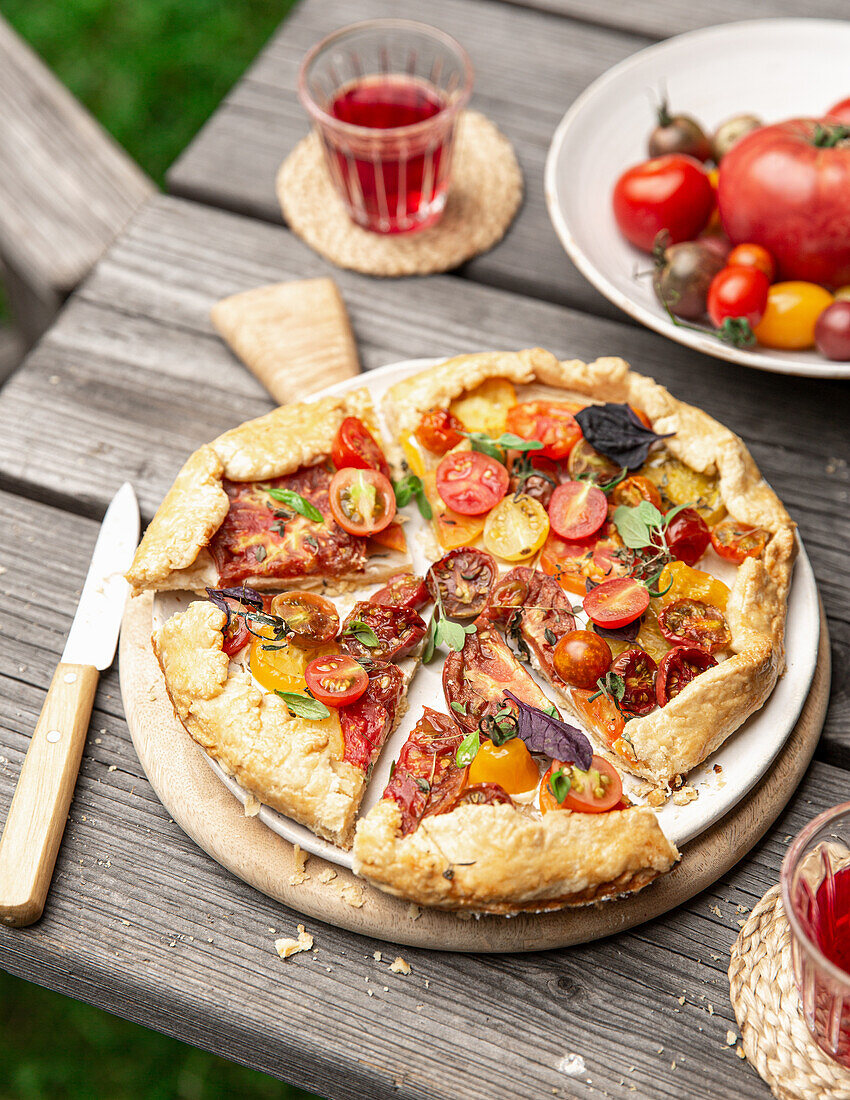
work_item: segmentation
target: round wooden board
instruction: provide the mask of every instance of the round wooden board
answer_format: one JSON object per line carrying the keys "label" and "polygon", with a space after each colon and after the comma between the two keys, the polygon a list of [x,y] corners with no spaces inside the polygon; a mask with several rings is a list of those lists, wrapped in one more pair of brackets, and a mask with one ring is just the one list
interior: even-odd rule
{"label": "round wooden board", "polygon": [[[311,855],[306,866],[307,879],[298,885],[289,885],[296,868],[293,847],[254,817],[246,817],[240,803],[224,788],[174,713],[150,643],[152,596],[144,595],[130,600],[125,614],[120,645],[120,680],[126,715],[134,745],[147,776],[166,809],[183,830],[216,861],[255,888],[305,915],[363,934],[399,944],[462,952],[521,952],[570,946],[621,932],[667,912],[712,884],[749,851],[780,813],[800,781],[813,754],[826,713],[830,682],[830,654],[828,633],[822,607],[818,660],[812,687],[793,731],[767,775],[745,799],[719,822],[683,848],[683,858],[676,868],[640,893],[626,899],[551,913],[462,919],[453,913],[424,909],[414,920],[409,905],[373,888],[344,869]],[[345,889],[357,885],[362,889],[362,906],[351,905],[359,892]],[[322,884],[319,875],[329,868],[336,877]]]}

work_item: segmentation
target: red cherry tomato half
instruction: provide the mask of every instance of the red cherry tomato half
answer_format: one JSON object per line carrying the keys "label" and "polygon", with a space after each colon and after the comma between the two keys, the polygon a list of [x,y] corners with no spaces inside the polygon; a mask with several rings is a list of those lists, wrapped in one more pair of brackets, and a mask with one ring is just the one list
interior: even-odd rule
{"label": "red cherry tomato half", "polygon": [[[589,771],[583,771],[575,766],[555,760],[542,778],[540,790],[540,808],[543,813],[561,809],[587,813],[600,813],[609,811],[618,806],[622,798],[622,782],[613,765],[601,757],[594,754]],[[569,781],[570,787],[563,802],[558,802],[551,785],[552,775],[560,770]]]}
{"label": "red cherry tomato half", "polygon": [[314,658],[306,667],[305,676],[307,687],[316,699],[327,706],[342,707],[359,699],[366,691],[369,681],[367,671],[352,657],[345,654],[336,654]]}
{"label": "red cherry tomato half", "polygon": [[764,272],[755,267],[727,266],[714,277],[709,288],[707,303],[708,314],[715,327],[720,327],[727,318],[742,318],[747,320],[751,327],[755,327],[761,319],[766,308],[770,282]]}
{"label": "red cherry tomato half", "polygon": [[568,481],[556,487],[551,498],[548,511],[550,524],[557,534],[568,541],[572,541],[586,538],[598,531],[607,518],[608,504],[605,494],[598,488],[588,481]]}
{"label": "red cherry tomato half", "polygon": [[355,417],[346,417],[340,426],[335,438],[331,453],[332,460],[338,471],[348,467],[377,470],[389,479],[390,473],[386,459],[380,446],[360,419]]}
{"label": "red cherry tomato half", "polygon": [[507,430],[525,439],[544,443],[542,450],[537,453],[557,461],[567,457],[575,445],[583,436],[574,414],[584,406],[563,402],[533,401],[512,406],[507,413]]}
{"label": "red cherry tomato half", "polygon": [[673,556],[692,567],[705,552],[710,542],[710,531],[704,520],[695,509],[685,508],[672,518],[666,528],[665,535],[668,547]]}
{"label": "red cherry tomato half", "polygon": [[694,239],[706,225],[715,205],[715,192],[707,173],[698,160],[688,156],[672,154],[651,159],[627,170],[616,183],[613,196],[614,214],[620,230],[633,245],[646,252],[651,252],[659,233],[667,230],[670,244]]}
{"label": "red cherry tomato half", "polygon": [[392,486],[388,478],[376,470],[348,467],[339,470],[334,476],[329,486],[329,502],[334,519],[345,530],[354,535],[365,536],[384,530],[391,522],[396,512],[396,503]]}
{"label": "red cherry tomato half", "polygon": [[647,715],[656,705],[655,681],[657,670],[657,665],[653,658],[641,648],[633,647],[620,654],[611,664],[611,672],[621,677],[624,682],[624,693],[619,705],[623,711],[638,716]]}
{"label": "red cherry tomato half", "polygon": [[372,595],[369,602],[383,606],[389,606],[419,611],[426,605],[430,598],[425,579],[411,573],[398,573],[389,578],[386,584]]}
{"label": "red cherry tomato half", "polygon": [[649,592],[646,586],[631,577],[623,577],[604,581],[585,595],[583,602],[584,609],[589,618],[597,625],[608,628],[615,629],[625,626],[639,618],[648,608],[650,599]]}
{"label": "red cherry tomato half", "polygon": [[239,652],[250,640],[251,634],[245,623],[244,616],[232,613],[224,634],[222,650],[229,658]]}
{"label": "red cherry tomato half", "polygon": [[285,621],[289,631],[288,636],[300,647],[313,648],[325,645],[336,638],[339,628],[339,617],[335,604],[314,592],[297,590],[278,594],[270,601],[269,614]]}
{"label": "red cherry tomato half", "polygon": [[771,284],[776,276],[776,264],[770,252],[761,245],[753,243],[743,243],[736,246],[730,251],[726,260],[727,266],[753,267],[763,272]]}
{"label": "red cherry tomato half", "polygon": [[447,506],[462,515],[480,515],[489,511],[506,495],[509,484],[509,476],[506,467],[492,457],[478,452],[453,452],[444,457],[437,468],[436,475],[437,490]]}
{"label": "red cherry tomato half", "polygon": [[724,519],[710,530],[711,543],[718,555],[737,564],[741,564],[747,557],[759,557],[771,536],[765,528],[747,525],[731,519]]}
{"label": "red cherry tomato half", "polygon": [[443,455],[463,440],[464,424],[446,408],[437,407],[429,410],[424,413],[415,431],[416,438],[428,451],[436,455]]}
{"label": "red cherry tomato half", "polygon": [[665,639],[675,646],[686,647],[694,645],[713,653],[726,648],[731,644],[731,635],[724,614],[717,606],[698,599],[682,598],[665,605],[658,614],[658,626]]}
{"label": "red cherry tomato half", "polygon": [[698,647],[678,647],[670,650],[660,661],[656,678],[656,695],[659,706],[663,706],[682,691],[686,685],[707,669],[716,665],[717,661],[710,653]]}

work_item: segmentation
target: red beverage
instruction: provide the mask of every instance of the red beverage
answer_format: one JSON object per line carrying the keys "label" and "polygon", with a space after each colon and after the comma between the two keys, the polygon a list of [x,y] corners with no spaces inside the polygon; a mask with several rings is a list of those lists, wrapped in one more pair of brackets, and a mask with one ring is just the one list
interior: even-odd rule
{"label": "red beverage", "polygon": [[850,975],[850,867],[845,867],[832,876],[827,876],[818,887],[812,919],[813,936],[824,955],[838,967]]}

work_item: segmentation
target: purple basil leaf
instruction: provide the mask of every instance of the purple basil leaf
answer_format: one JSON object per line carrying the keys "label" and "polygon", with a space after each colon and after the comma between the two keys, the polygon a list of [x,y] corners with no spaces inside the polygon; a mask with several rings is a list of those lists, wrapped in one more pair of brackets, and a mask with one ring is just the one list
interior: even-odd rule
{"label": "purple basil leaf", "polygon": [[576,413],[575,417],[588,443],[619,465],[631,470],[639,467],[645,462],[650,448],[654,443],[673,434],[660,435],[645,426],[628,404],[607,403],[602,405],[590,405]]}
{"label": "purple basil leaf", "polygon": [[206,593],[211,603],[226,614],[225,631],[230,623],[232,612],[229,600],[234,600],[257,610],[262,610],[263,600],[259,593],[245,585],[241,586],[216,589],[207,586]]}
{"label": "purple basil leaf", "polygon": [[618,628],[606,628],[593,623],[593,631],[606,640],[618,640],[628,642],[634,642],[637,638],[643,620],[640,616],[639,618],[630,623],[625,626]]}
{"label": "purple basil leaf", "polygon": [[588,770],[592,762],[593,751],[590,741],[581,730],[518,699],[511,691],[507,690],[504,694],[516,704],[518,711],[518,735],[525,743],[529,751],[539,753],[566,763],[573,763],[583,770]]}

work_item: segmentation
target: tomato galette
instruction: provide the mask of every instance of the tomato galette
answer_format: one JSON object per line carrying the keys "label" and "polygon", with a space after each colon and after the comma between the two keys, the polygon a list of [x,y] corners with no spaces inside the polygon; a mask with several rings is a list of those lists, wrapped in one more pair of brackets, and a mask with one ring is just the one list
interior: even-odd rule
{"label": "tomato galette", "polygon": [[[582,904],[638,890],[679,859],[650,806],[636,805],[623,792],[622,774],[630,771],[664,792],[677,785],[766,701],[781,670],[787,595],[796,547],[793,524],[736,435],[616,359],[562,362],[543,350],[462,356],[412,376],[388,389],[381,411],[394,436],[382,440],[366,391],[289,406],[223,436],[190,459],[144,537],[129,575],[137,589],[187,588],[206,595],[166,621],[152,639],[175,710],[191,735],[257,798],[352,852],[354,871],[384,890],[423,905],[502,913]],[[371,771],[402,713],[418,663],[442,659],[442,695],[414,714],[380,801],[356,820]],[[405,507],[416,534],[410,538],[422,575],[411,572],[402,520]]]}

